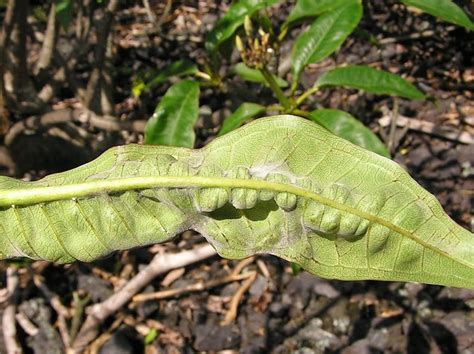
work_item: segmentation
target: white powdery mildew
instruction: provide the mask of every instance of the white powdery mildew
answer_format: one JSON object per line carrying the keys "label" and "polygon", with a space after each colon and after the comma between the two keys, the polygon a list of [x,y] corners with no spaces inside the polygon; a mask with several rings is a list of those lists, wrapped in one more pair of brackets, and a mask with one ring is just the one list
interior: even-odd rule
{"label": "white powdery mildew", "polygon": [[272,164],[267,164],[254,166],[249,169],[250,175],[256,177],[256,178],[267,179],[270,174],[279,174],[284,176],[288,178],[289,182],[296,185],[298,179],[300,178],[288,170],[282,169],[282,165],[279,163],[274,163]]}

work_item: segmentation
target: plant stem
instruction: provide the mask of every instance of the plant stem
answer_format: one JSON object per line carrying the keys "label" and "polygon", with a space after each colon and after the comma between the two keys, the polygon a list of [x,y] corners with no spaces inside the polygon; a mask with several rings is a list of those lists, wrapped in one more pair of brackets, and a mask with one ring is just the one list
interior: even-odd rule
{"label": "plant stem", "polygon": [[318,91],[320,89],[317,87],[312,87],[305,92],[299,97],[296,100],[296,106],[298,106],[304,102],[307,98]]}
{"label": "plant stem", "polygon": [[277,39],[278,43],[281,43],[284,39],[286,36],[288,32],[288,26],[283,26],[280,33],[279,34]]}
{"label": "plant stem", "polygon": [[273,76],[268,69],[264,66],[264,67],[260,69],[260,71],[267,82],[280,103],[283,107],[286,110],[290,110],[291,106],[291,104],[289,100],[284,94],[280,87],[278,85],[276,81]]}
{"label": "plant stem", "polygon": [[271,106],[267,106],[266,109],[267,112],[276,111],[280,112],[284,111],[284,108],[280,105],[269,105]]}
{"label": "plant stem", "polygon": [[294,109],[291,113],[293,113],[297,115],[305,118],[309,118],[310,117],[310,113],[306,111],[298,109]]}

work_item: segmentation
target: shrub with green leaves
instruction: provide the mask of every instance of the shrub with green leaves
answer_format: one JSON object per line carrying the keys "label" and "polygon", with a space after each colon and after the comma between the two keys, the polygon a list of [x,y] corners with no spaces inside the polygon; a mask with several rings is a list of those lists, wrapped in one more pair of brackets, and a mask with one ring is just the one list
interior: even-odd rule
{"label": "shrub with green leaves", "polygon": [[[247,81],[261,84],[271,89],[279,103],[264,106],[259,102],[245,102],[224,121],[218,135],[227,133],[244,123],[265,114],[277,112],[302,116],[319,124],[334,133],[356,144],[385,156],[390,156],[388,151],[378,137],[348,113],[332,109],[302,111],[301,107],[310,96],[319,91],[331,88],[343,87],[357,89],[377,95],[386,95],[414,100],[425,100],[425,95],[412,84],[401,77],[388,72],[361,65],[352,65],[333,68],[322,74],[311,88],[300,94],[300,79],[308,65],[319,62],[336,52],[351,33],[356,29],[363,14],[363,6],[361,0],[336,0],[326,1],[298,0],[285,21],[279,28],[274,28],[264,10],[278,3],[278,0],[241,0],[233,3],[226,14],[218,20],[215,26],[205,37],[209,61],[203,72],[189,61],[180,61],[172,64],[147,80],[137,82],[134,88],[137,95],[172,76],[194,75],[204,80],[204,84],[219,87],[225,79],[218,74],[221,63],[221,49],[234,40],[243,60],[231,68],[231,73]],[[450,0],[428,0],[408,1],[402,0],[405,5],[417,8],[441,19],[472,30],[473,24],[462,10]],[[309,25],[295,40],[291,53],[291,82],[275,75],[274,61],[278,62],[279,50],[290,29],[305,24]],[[147,128],[147,135],[161,135],[155,130],[169,130],[165,123],[157,127],[153,118]],[[155,139],[155,143],[183,146],[192,146],[191,140],[185,143],[180,139],[173,142]],[[195,121],[199,111],[190,109],[182,112],[187,117],[193,112]],[[194,129],[188,124],[179,127],[190,132]],[[180,122],[180,118],[169,120],[164,117],[163,122]],[[161,102],[156,109],[161,109]],[[183,118],[183,122],[190,119]]]}

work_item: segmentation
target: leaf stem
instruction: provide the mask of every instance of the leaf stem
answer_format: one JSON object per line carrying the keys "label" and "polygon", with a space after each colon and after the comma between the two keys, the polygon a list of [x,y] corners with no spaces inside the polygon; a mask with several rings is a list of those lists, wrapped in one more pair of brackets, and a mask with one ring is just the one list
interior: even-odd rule
{"label": "leaf stem", "polygon": [[310,96],[315,93],[319,90],[319,87],[313,87],[309,89],[296,99],[296,105],[297,107],[301,104]]}
{"label": "leaf stem", "polygon": [[310,117],[310,113],[306,111],[298,109],[294,109],[291,113],[293,113],[299,116],[309,119]]}
{"label": "leaf stem", "polygon": [[260,71],[278,100],[285,110],[289,110],[291,109],[291,105],[290,101],[285,95],[270,72],[267,67],[263,66],[260,70]]}
{"label": "leaf stem", "polygon": [[284,108],[280,105],[276,105],[276,104],[274,105],[270,105],[266,107],[266,112],[268,113],[274,111],[283,112],[284,110]]}
{"label": "leaf stem", "polygon": [[279,34],[277,38],[278,43],[281,43],[284,39],[286,36],[288,32],[289,27],[287,25],[283,25],[282,29],[281,27],[281,32]]}

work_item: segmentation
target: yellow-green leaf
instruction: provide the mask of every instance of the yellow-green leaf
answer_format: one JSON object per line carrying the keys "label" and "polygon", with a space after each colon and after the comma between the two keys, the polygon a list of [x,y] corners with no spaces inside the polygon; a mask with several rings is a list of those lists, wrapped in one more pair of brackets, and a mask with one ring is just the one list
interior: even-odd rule
{"label": "yellow-green leaf", "polygon": [[0,176],[0,224],[1,228],[0,259],[23,257],[59,262],[91,261],[115,251],[169,240],[182,231],[192,229],[202,234],[223,257],[238,259],[261,253],[269,253],[298,264],[311,273],[328,278],[347,280],[373,279],[380,280],[413,281],[470,288],[474,288],[474,235],[448,217],[437,200],[410,177],[405,170],[392,161],[339,138],[313,122],[292,115],[259,119],[217,139],[200,149],[154,146],[132,145],[113,148],[92,162],[70,171],[49,176],[34,183]]}

